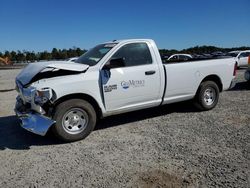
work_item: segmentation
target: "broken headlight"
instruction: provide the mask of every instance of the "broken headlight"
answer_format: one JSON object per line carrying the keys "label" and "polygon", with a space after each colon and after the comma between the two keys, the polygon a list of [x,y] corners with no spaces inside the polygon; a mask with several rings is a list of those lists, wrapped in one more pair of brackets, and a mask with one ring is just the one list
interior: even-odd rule
{"label": "broken headlight", "polygon": [[44,104],[48,102],[52,97],[52,90],[49,88],[42,88],[44,89],[36,90],[35,93],[34,100],[35,104],[43,105]]}

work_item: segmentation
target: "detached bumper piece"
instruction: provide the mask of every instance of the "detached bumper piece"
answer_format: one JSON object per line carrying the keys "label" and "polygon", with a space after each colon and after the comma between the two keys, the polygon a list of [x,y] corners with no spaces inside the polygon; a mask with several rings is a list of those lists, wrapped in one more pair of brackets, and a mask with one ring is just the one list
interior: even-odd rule
{"label": "detached bumper piece", "polygon": [[233,79],[231,82],[229,89],[231,89],[235,87],[236,83],[236,79]]}
{"label": "detached bumper piece", "polygon": [[15,109],[16,114],[18,118],[21,122],[21,127],[33,133],[43,136],[45,136],[50,127],[55,123],[55,121],[48,118],[35,112],[30,111],[30,112],[24,110],[24,106],[20,104],[20,100],[17,100],[17,103]]}

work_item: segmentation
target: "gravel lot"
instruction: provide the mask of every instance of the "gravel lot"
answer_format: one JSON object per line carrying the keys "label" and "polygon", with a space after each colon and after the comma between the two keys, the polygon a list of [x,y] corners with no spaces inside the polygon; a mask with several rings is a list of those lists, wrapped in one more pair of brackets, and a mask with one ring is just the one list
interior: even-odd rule
{"label": "gravel lot", "polygon": [[73,143],[62,143],[54,139],[53,135],[41,137],[28,132],[19,127],[13,112],[16,94],[14,87],[14,78],[20,70],[0,70],[0,187],[126,187],[236,187],[250,187],[250,87],[243,80],[243,70],[238,70],[238,83],[234,89],[222,93],[217,107],[211,111],[205,112],[199,112],[188,102],[181,103],[110,117],[99,122],[95,131],[84,140]]}

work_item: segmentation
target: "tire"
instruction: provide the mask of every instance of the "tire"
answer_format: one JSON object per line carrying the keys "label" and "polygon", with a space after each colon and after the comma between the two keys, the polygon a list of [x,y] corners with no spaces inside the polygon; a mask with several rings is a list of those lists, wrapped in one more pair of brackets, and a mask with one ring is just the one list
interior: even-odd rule
{"label": "tire", "polygon": [[244,76],[247,83],[248,84],[250,84],[250,69],[246,70],[246,71]]}
{"label": "tire", "polygon": [[218,86],[215,82],[211,81],[204,81],[206,82],[202,82],[197,92],[195,99],[195,106],[200,110],[205,111],[213,109],[217,104],[219,99],[219,90]]}
{"label": "tire", "polygon": [[78,99],[71,99],[61,103],[56,107],[55,112],[53,118],[56,122],[54,126],[53,124],[52,130],[55,135],[60,139],[67,142],[71,142],[83,139],[85,138],[93,131],[96,124],[96,113],[92,105],[88,102],[84,100]]}

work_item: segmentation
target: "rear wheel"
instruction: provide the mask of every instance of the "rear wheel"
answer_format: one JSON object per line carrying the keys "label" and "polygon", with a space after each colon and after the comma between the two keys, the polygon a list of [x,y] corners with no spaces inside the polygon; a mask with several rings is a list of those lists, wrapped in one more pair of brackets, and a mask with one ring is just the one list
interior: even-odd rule
{"label": "rear wheel", "polygon": [[212,109],[217,105],[219,97],[219,89],[216,83],[212,81],[206,81],[202,83],[201,84],[197,92],[195,99],[195,104],[198,109],[203,110],[203,111]]}
{"label": "rear wheel", "polygon": [[245,73],[245,78],[248,84],[250,84],[250,69],[248,69]]}
{"label": "rear wheel", "polygon": [[55,112],[53,118],[56,122],[52,129],[55,135],[61,139],[61,140],[69,142],[83,139],[89,135],[94,128],[96,123],[96,113],[92,105],[88,102],[84,100],[78,99],[70,99],[72,100],[68,100],[61,103],[56,107]]}

